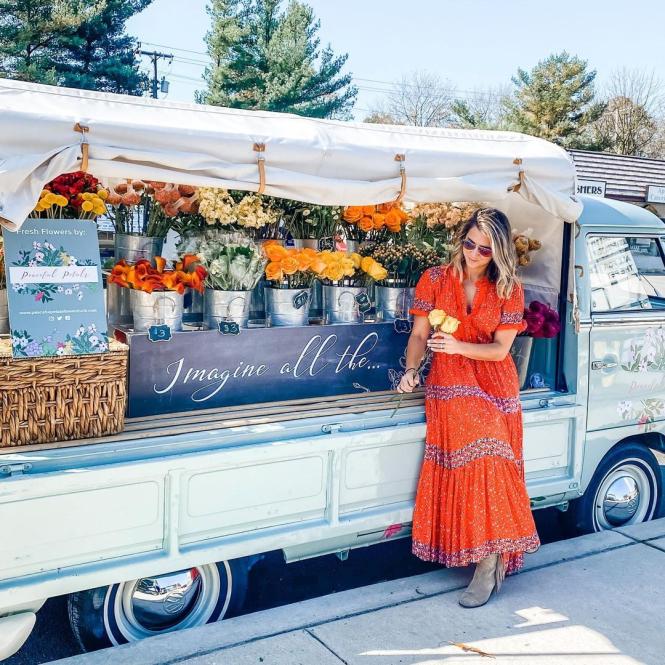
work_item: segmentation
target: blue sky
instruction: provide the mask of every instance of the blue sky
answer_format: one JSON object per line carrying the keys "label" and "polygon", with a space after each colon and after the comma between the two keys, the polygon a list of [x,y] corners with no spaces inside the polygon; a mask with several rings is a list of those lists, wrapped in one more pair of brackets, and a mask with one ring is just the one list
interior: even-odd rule
{"label": "blue sky", "polygon": [[[662,27],[665,23],[665,2],[661,0],[558,0],[546,3],[523,0],[372,0],[308,0],[321,22],[320,34],[323,43],[330,42],[336,51],[349,53],[347,70],[352,72],[359,88],[356,115],[360,120],[389,87],[389,83],[414,70],[426,70],[450,82],[464,96],[484,87],[507,85],[519,66],[529,68],[551,53],[565,49],[587,60],[598,72],[598,80],[601,84],[613,70],[624,67],[653,71],[660,79],[665,80],[665,59],[663,55]],[[192,101],[206,60],[204,38],[209,23],[204,0],[155,0],[151,6],[128,22],[128,31],[140,39],[145,49],[173,52],[176,58],[170,67],[161,60],[160,75],[166,74],[171,84],[169,100]]]}

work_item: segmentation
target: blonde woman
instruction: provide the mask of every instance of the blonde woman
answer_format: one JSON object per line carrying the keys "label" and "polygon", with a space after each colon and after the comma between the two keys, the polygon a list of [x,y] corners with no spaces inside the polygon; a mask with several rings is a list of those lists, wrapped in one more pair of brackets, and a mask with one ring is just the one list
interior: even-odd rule
{"label": "blonde woman", "polygon": [[[464,608],[485,605],[494,589],[498,592],[505,574],[517,571],[523,565],[523,553],[536,550],[539,544],[524,480],[522,453],[522,420],[517,373],[509,351],[517,333],[523,330],[524,295],[516,276],[516,258],[509,221],[500,210],[487,208],[476,211],[458,232],[450,265],[428,269],[418,283],[413,310],[414,324],[407,349],[407,369],[397,390],[410,393],[420,381],[417,370],[428,347],[434,354],[426,385],[427,435],[425,453],[418,486],[413,523],[413,551],[416,556],[448,566],[464,566],[476,562],[475,576],[458,601]],[[461,322],[455,334],[433,333],[427,315],[434,309],[443,310]]]}

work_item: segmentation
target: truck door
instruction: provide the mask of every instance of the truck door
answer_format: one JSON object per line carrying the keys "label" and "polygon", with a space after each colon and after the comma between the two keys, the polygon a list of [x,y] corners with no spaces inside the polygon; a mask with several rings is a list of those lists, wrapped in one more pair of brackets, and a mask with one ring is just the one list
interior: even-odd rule
{"label": "truck door", "polygon": [[653,423],[665,419],[665,265],[662,240],[657,234],[614,235],[608,234],[587,234],[586,243],[589,275],[591,327],[589,353],[589,389],[587,431],[638,424],[648,429],[654,427]]}

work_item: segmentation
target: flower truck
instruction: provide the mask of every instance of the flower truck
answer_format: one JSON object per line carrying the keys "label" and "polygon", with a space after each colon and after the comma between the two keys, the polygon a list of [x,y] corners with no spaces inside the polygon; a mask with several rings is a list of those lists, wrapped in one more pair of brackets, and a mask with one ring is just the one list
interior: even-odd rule
{"label": "flower truck", "polygon": [[[10,303],[10,336],[2,342],[0,485],[0,659],[15,653],[27,638],[46,598],[67,595],[72,630],[84,649],[97,649],[223,619],[241,608],[251,567],[264,553],[280,551],[288,562],[408,537],[425,433],[423,393],[396,397],[410,325],[406,306],[384,307],[392,263],[410,211],[423,208],[422,233],[459,222],[467,206],[482,202],[505,211],[515,230],[530,327],[512,349],[522,385],[525,471],[533,509],[558,506],[581,533],[651,520],[663,491],[656,457],[665,446],[665,236],[661,220],[642,208],[598,198],[575,198],[575,170],[567,152],[543,140],[514,133],[371,125],[158,101],[0,80],[0,210],[10,282],[18,274],[9,250],[15,238],[37,243],[57,230],[90,228],[96,210],[123,215],[146,196],[176,210],[178,223],[195,224],[192,196],[202,196],[211,211],[226,210],[214,223],[242,230],[241,219],[262,220],[259,227],[280,227],[286,216],[271,216],[258,195],[302,202],[289,213],[302,227],[312,214],[329,231],[292,247],[250,234],[224,239],[223,251],[207,245],[191,256],[217,252],[196,278],[192,262],[170,269],[156,259],[141,261],[151,236],[119,233],[139,255],[126,259],[105,284],[115,339],[106,350],[101,325],[73,329],[68,343],[33,335],[28,343],[12,322],[24,312]],[[214,262],[252,256],[260,244],[272,267],[240,289],[207,285],[224,303],[207,326],[186,321],[206,280],[227,274]],[[120,321],[156,291],[157,310],[168,300],[168,314],[141,330]],[[32,262],[9,299],[32,298],[30,312],[52,305],[20,291],[25,283],[40,294],[45,277],[29,277],[46,259],[29,245]],[[92,190],[54,193],[48,183],[68,173],[91,173],[103,183]],[[64,244],[49,271],[59,276],[79,264]],[[76,203],[89,219],[50,219],[48,210]],[[373,234],[383,239],[370,257],[352,244]],[[71,297],[55,288],[52,300],[80,308],[73,286]],[[431,242],[409,254],[421,263],[433,260]],[[96,275],[98,261],[90,258],[85,268]]]}

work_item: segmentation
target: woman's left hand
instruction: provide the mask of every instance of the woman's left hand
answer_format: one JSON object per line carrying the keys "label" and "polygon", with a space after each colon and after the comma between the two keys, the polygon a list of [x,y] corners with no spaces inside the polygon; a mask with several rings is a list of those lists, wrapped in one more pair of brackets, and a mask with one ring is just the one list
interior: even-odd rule
{"label": "woman's left hand", "polygon": [[450,355],[459,354],[461,350],[461,343],[450,334],[441,332],[435,332],[427,342],[428,347],[435,353],[444,353]]}

